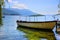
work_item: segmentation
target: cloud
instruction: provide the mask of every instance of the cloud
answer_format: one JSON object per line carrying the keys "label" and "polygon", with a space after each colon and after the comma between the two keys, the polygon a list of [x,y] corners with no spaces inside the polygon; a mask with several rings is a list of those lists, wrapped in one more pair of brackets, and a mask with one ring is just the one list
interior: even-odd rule
{"label": "cloud", "polygon": [[43,11],[39,10],[37,11],[38,10],[33,11],[39,14],[46,15],[51,15],[58,14],[57,10],[55,11]]}
{"label": "cloud", "polygon": [[12,2],[12,0],[8,0],[8,2]]}
{"label": "cloud", "polygon": [[8,0],[8,2],[13,4],[16,3],[14,4],[19,3],[19,1],[13,0]]}
{"label": "cloud", "polygon": [[11,8],[23,9],[28,9],[27,5],[23,3],[21,3],[18,1],[13,1],[12,4]]}
{"label": "cloud", "polygon": [[24,4],[14,4],[11,8],[23,9],[27,9],[27,6]]}

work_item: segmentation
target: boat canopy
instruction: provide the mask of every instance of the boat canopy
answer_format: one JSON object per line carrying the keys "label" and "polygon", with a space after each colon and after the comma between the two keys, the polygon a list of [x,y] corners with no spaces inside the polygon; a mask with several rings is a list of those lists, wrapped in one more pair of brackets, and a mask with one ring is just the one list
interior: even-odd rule
{"label": "boat canopy", "polygon": [[44,15],[38,14],[36,15],[28,15],[31,16],[46,16]]}
{"label": "boat canopy", "polygon": [[19,15],[22,16],[27,17],[31,17],[42,16],[46,16],[41,14],[36,14],[34,15]]}

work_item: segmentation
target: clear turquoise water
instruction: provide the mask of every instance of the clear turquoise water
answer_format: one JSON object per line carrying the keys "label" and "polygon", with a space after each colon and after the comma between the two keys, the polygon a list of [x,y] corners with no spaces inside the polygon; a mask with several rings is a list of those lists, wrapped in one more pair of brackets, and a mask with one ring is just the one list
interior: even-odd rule
{"label": "clear turquoise water", "polygon": [[[17,20],[19,20],[19,16],[12,16],[6,15],[4,19],[3,17],[3,24],[4,25],[0,26],[0,40],[28,40],[28,38],[23,35],[25,35],[27,34],[22,31],[17,29],[16,19]],[[53,30],[55,38],[57,39],[55,40],[60,40],[60,34],[57,34],[55,31],[55,27]],[[40,39],[43,40],[47,40],[45,39]],[[31,40],[33,40],[32,38]],[[42,34],[42,36],[43,36],[43,35]],[[37,40],[38,40],[38,39],[37,38]]]}

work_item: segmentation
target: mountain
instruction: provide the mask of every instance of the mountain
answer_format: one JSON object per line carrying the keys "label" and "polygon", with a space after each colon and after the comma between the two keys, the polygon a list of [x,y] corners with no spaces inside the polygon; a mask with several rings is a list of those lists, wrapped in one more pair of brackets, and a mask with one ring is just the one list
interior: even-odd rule
{"label": "mountain", "polygon": [[28,15],[32,15],[37,14],[27,9],[17,9],[9,8],[11,9],[3,8],[3,14],[6,15],[24,15],[24,16]]}
{"label": "mountain", "polygon": [[33,15],[37,14],[37,13],[30,11],[32,10],[24,9],[11,9],[9,10],[13,10],[18,13],[25,16],[28,15]]}
{"label": "mountain", "polygon": [[7,9],[8,8],[4,8],[2,9],[3,15],[21,15],[13,10]]}

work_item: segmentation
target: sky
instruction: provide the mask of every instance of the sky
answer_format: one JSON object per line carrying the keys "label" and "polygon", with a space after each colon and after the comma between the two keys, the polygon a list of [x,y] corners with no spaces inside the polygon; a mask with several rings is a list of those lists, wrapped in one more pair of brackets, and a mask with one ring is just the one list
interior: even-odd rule
{"label": "sky", "polygon": [[58,12],[58,6],[59,0],[8,0],[8,4],[7,2],[5,7],[7,8],[11,8],[22,9],[28,9],[32,11],[37,13],[37,14],[50,15],[57,14]]}

